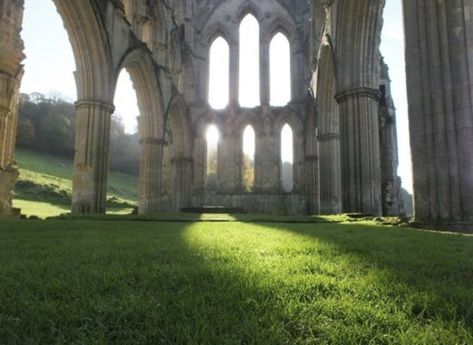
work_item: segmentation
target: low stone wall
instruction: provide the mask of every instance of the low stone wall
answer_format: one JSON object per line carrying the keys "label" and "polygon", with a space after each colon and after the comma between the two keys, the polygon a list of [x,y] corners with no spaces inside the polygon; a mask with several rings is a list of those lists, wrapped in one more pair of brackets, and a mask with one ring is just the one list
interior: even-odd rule
{"label": "low stone wall", "polygon": [[202,195],[191,195],[191,207],[218,206],[222,206],[230,208],[238,208],[248,213],[278,214],[279,215],[304,215],[308,213],[308,199],[306,195],[296,194],[252,194],[248,193],[234,194],[208,194]]}

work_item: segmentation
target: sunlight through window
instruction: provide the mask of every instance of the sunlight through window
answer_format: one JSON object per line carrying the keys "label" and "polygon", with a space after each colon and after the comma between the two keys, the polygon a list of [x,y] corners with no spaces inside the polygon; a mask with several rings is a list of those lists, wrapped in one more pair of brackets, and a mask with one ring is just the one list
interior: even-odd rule
{"label": "sunlight through window", "polygon": [[208,192],[217,192],[217,177],[218,155],[218,151],[219,133],[218,128],[214,125],[209,125],[207,129],[206,135],[207,147],[206,182],[206,188]]}
{"label": "sunlight through window", "polygon": [[225,39],[218,37],[212,44],[210,48],[209,67],[209,103],[212,108],[217,109],[223,109],[228,105],[229,99],[229,46]]}
{"label": "sunlight through window", "polygon": [[294,153],[293,148],[293,132],[291,127],[286,123],[281,130],[281,160],[282,182],[282,187],[285,192],[292,192],[294,183],[293,180],[293,157]]}
{"label": "sunlight through window", "polygon": [[284,106],[291,101],[291,74],[290,51],[290,45],[286,36],[281,33],[277,33],[273,38],[270,44],[270,104],[274,106]]}
{"label": "sunlight through window", "polygon": [[114,100],[115,110],[114,116],[120,119],[125,129],[125,133],[130,134],[136,133],[138,130],[137,118],[140,113],[137,98],[130,75],[124,68],[120,73],[117,83]]}
{"label": "sunlight through window", "polygon": [[245,129],[243,133],[243,161],[242,163],[243,167],[242,171],[243,183],[242,183],[244,191],[249,192],[251,191],[254,185],[255,170],[254,166],[255,160],[255,132],[252,126],[248,125]]}
{"label": "sunlight through window", "polygon": [[242,20],[240,27],[240,65],[239,70],[240,76],[239,83],[239,102],[241,107],[255,107],[260,105],[260,82],[259,77],[260,73],[259,62],[259,23],[253,15],[249,14]]}

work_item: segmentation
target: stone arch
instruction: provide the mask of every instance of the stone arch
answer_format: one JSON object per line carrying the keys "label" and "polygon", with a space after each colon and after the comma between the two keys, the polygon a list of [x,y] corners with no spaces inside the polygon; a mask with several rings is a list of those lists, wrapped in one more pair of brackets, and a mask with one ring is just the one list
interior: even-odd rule
{"label": "stone arch", "polygon": [[[220,118],[214,113],[205,113],[199,117],[193,128],[193,136],[194,140],[192,149],[193,171],[193,188],[194,194],[198,195],[202,198],[205,191],[207,166],[206,162],[207,158],[207,148],[206,131],[210,125],[215,125],[222,137],[224,125]],[[204,203],[203,198],[200,203]]]}
{"label": "stone arch", "polygon": [[[281,131],[285,124],[288,124],[291,128],[293,132],[293,148],[294,152],[293,171],[294,192],[297,192],[303,189],[304,183],[304,129],[303,124],[299,116],[295,112],[288,110],[284,110],[278,114],[274,122],[274,132],[277,133],[277,147],[281,147]],[[279,179],[281,180],[281,170]]]}
{"label": "stone arch", "polygon": [[236,135],[241,135],[247,125],[251,125],[255,131],[256,136],[260,135],[262,131],[262,122],[260,117],[255,112],[248,111],[240,113],[235,120],[233,124],[232,124]]}
{"label": "stone arch", "polygon": [[71,44],[75,59],[77,70],[75,75],[77,87],[78,100],[93,100],[107,103],[111,103],[113,96],[113,91],[110,84],[113,78],[111,67],[111,54],[102,21],[98,17],[99,15],[97,9],[88,1],[79,2],[71,0],[53,0],[59,13],[63,20]]}
{"label": "stone arch", "polygon": [[228,42],[229,45],[234,44],[238,42],[238,38],[234,31],[224,23],[220,22],[215,22],[207,28],[205,33],[203,36],[203,41],[210,47],[215,40],[219,37],[221,37]]}
{"label": "stone arch", "polygon": [[[135,89],[140,111],[139,126],[139,132],[141,149],[139,187],[139,212],[142,214],[147,214],[159,211],[160,205],[159,194],[160,194],[162,178],[162,160],[165,128],[163,99],[160,86],[157,67],[152,58],[149,51],[143,47],[138,47],[127,51],[123,57],[115,74],[117,79],[120,71],[124,68],[127,70],[131,78]],[[113,85],[116,86],[116,78]]]}
{"label": "stone arch", "polygon": [[192,144],[191,141],[191,133],[190,122],[188,116],[188,110],[185,101],[182,96],[178,95],[171,100],[166,113],[166,124],[170,124],[169,125],[172,131],[175,139],[176,149],[176,156],[181,157],[190,157]]}
{"label": "stone arch", "polygon": [[[276,34],[280,33],[284,35],[288,39],[290,43],[296,41],[296,35],[295,24],[291,20],[281,17],[277,17],[273,19],[267,24],[263,25],[262,29],[264,38],[265,37],[271,38],[268,40],[271,41]],[[294,44],[290,44],[291,48]]]}
{"label": "stone arch", "polygon": [[186,104],[182,96],[178,95],[171,100],[166,113],[166,129],[170,131],[170,138],[166,138],[163,157],[163,183],[161,195],[161,210],[174,211],[179,211],[183,208],[189,206],[190,200],[190,191],[192,180],[192,166],[193,161],[191,155],[191,136]]}
{"label": "stone arch", "polygon": [[[140,113],[139,130],[140,138],[150,138],[163,139],[165,116],[164,106],[158,76],[158,72],[157,67],[150,55],[148,50],[140,47],[132,49],[125,54],[115,74],[117,79],[120,71],[124,68],[128,71],[132,80],[137,96]],[[116,80],[115,78],[114,89],[116,85]]]}
{"label": "stone arch", "polygon": [[236,20],[239,26],[241,22],[247,15],[249,15],[250,14],[254,16],[260,25],[263,17],[263,14],[260,9],[259,6],[255,5],[253,2],[249,1],[244,1],[239,7],[236,11]]}
{"label": "stone arch", "polygon": [[75,59],[77,69],[75,75],[77,90],[76,114],[77,122],[76,128],[74,170],[72,200],[72,213],[104,213],[106,206],[106,191],[107,183],[110,119],[114,109],[113,104],[113,71],[112,56],[106,30],[97,8],[89,1],[53,0],[62,19],[70,40]]}

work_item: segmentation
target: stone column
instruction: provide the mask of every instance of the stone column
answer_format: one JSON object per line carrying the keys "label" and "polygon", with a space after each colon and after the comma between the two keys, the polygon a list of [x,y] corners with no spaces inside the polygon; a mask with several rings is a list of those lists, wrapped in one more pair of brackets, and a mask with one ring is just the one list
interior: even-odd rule
{"label": "stone column", "polygon": [[379,91],[371,88],[357,88],[337,94],[336,98],[340,105],[341,143],[342,171],[343,201],[343,211],[369,214],[374,215],[381,215],[382,211],[381,202],[381,182],[378,114],[378,105]]}
{"label": "stone column", "polygon": [[415,219],[433,222],[468,221],[473,222],[473,52],[473,5],[471,1],[461,0],[438,1],[432,4],[424,0],[404,0],[407,77],[410,129],[414,179]]}
{"label": "stone column", "polygon": [[106,209],[107,183],[108,167],[108,159],[110,139],[110,128],[111,116],[114,111],[114,106],[110,104],[98,101],[90,100],[76,101],[76,112],[77,120],[75,146],[75,151],[72,202],[72,213],[77,214],[84,214],[105,213]]}
{"label": "stone column", "polygon": [[175,192],[175,199],[176,211],[180,211],[184,208],[190,206],[190,191],[192,176],[192,172],[193,158],[183,157],[181,158],[176,158],[174,162],[175,166],[174,186]]}
{"label": "stone column", "polygon": [[270,103],[270,48],[269,50],[270,43],[263,39],[262,38],[260,45],[260,102],[263,107],[268,107]]}
{"label": "stone column", "polygon": [[342,212],[342,199],[341,172],[340,145],[340,135],[337,133],[322,133],[317,135],[319,155],[320,159],[319,164],[319,169],[320,185],[319,189],[320,207],[320,214],[337,214]]}
{"label": "stone column", "polygon": [[144,138],[140,140],[141,149],[140,160],[140,168],[139,191],[140,198],[139,205],[139,214],[148,214],[159,211],[160,203],[162,172],[163,148],[165,144],[164,140],[156,138]]}
{"label": "stone column", "polygon": [[239,103],[239,43],[230,43],[230,63],[229,84],[230,82],[229,89],[230,96],[229,102],[231,106],[236,107]]}
{"label": "stone column", "polygon": [[24,58],[23,49],[23,44],[20,35],[23,13],[23,0],[1,0],[0,3],[0,216],[18,216],[18,211],[12,210],[12,192],[18,176],[18,170],[14,162],[14,154],[18,113],[19,89],[23,73],[23,68],[21,63]]}

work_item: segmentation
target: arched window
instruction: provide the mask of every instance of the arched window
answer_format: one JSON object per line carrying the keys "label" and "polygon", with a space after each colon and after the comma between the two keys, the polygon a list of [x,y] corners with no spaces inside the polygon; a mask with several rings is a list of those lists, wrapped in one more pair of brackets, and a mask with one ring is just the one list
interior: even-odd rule
{"label": "arched window", "polygon": [[229,99],[229,45],[225,39],[219,36],[213,42],[210,48],[209,67],[209,98],[208,100],[211,107],[215,109],[223,109],[228,105]]}
{"label": "arched window", "polygon": [[239,102],[241,107],[255,107],[260,105],[260,77],[259,30],[259,24],[256,18],[252,15],[248,13],[241,22],[240,27],[240,33],[239,84]]}
{"label": "arched window", "polygon": [[115,109],[114,118],[122,124],[126,133],[133,134],[138,131],[137,118],[140,114],[136,93],[130,75],[126,69],[122,69],[119,75],[115,92],[114,101]]}
{"label": "arched window", "polygon": [[248,192],[252,191],[254,186],[255,176],[255,169],[254,165],[255,161],[255,132],[252,126],[248,125],[245,129],[243,133],[243,143],[242,148],[243,152],[242,159],[242,184],[244,191]]}
{"label": "arched window", "polygon": [[286,123],[283,127],[281,131],[281,175],[282,187],[284,191],[290,193],[293,189],[294,184],[293,175],[293,158],[294,154],[293,145],[293,131],[291,127]]}
{"label": "arched window", "polygon": [[271,41],[270,46],[270,104],[273,106],[284,106],[291,101],[291,72],[290,49],[289,41],[285,35],[281,33],[277,33]]}
{"label": "arched window", "polygon": [[218,151],[219,133],[218,128],[214,125],[209,125],[206,132],[207,147],[206,178],[206,190],[209,192],[217,192],[217,175],[218,155]]}

